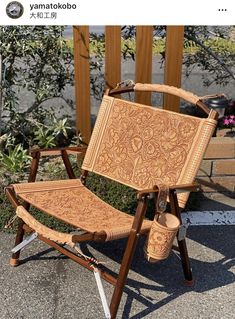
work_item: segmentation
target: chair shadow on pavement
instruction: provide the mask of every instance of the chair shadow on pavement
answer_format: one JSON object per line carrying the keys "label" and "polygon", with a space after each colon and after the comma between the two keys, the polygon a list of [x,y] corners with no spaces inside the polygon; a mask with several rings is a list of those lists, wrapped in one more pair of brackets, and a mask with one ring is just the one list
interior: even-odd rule
{"label": "chair shadow on pavement", "polygon": [[[235,276],[230,268],[235,265],[234,238],[234,226],[201,226],[203,227],[193,226],[188,232],[188,238],[193,241],[193,246],[197,247],[199,254],[202,244],[208,251],[209,256],[205,256],[205,250],[201,255],[201,260],[190,257],[195,283],[194,287],[188,287],[184,285],[183,273],[180,260],[176,255],[172,253],[167,260],[152,264],[146,261],[143,256],[143,250],[144,238],[141,238],[135,254],[131,269],[142,277],[140,280],[135,280],[129,277],[124,291],[127,295],[127,298],[122,316],[122,318],[136,319],[143,318],[154,311],[173,300],[191,291],[200,293],[224,286],[235,282]],[[120,263],[121,250],[125,249],[125,240],[119,240],[119,248],[114,246],[113,242],[108,242],[104,247],[100,249],[98,244],[91,244],[95,249],[108,256],[116,262]],[[137,314],[130,316],[131,307],[134,299],[145,306],[146,308]],[[163,291],[167,296],[158,300],[158,294]],[[151,297],[146,291],[156,292],[156,299]],[[149,285],[146,281],[157,282]],[[189,256],[190,252],[191,245],[189,245]],[[143,282],[143,277],[147,279]]]}
{"label": "chair shadow on pavement", "polygon": [[41,260],[48,260],[46,261],[53,260],[57,260],[59,259],[66,260],[69,258],[64,255],[61,254],[58,256],[59,255],[49,256],[46,255],[54,251],[54,248],[49,248],[44,250],[43,250],[30,256],[23,258],[20,259],[20,265],[22,265],[30,261]]}
{"label": "chair shadow on pavement", "polygon": [[[185,286],[183,282],[183,273],[180,260],[173,252],[167,260],[152,264],[146,261],[143,256],[143,246],[145,238],[140,238],[132,264],[131,268],[131,272],[136,272],[134,280],[133,275],[129,276],[124,292],[127,296],[122,316],[122,318],[136,319],[145,317],[171,301],[187,293],[192,291],[200,293],[231,284],[235,281],[235,276],[230,269],[235,263],[234,240],[234,226],[191,226],[187,236],[193,244],[188,245],[189,255],[192,248],[197,250],[197,255],[201,260],[191,257],[190,259],[196,284],[192,287]],[[94,243],[90,245],[84,244],[80,245],[84,253],[92,256],[92,251],[96,251],[104,257],[110,258],[115,263],[121,264],[121,257],[125,248],[126,240],[121,240],[114,242],[108,242],[104,244]],[[63,255],[45,256],[54,249],[50,248],[38,253],[21,261],[22,263],[39,259],[42,260],[69,259]],[[131,315],[132,304],[134,300],[146,307],[135,315]],[[201,245],[205,248],[200,256]],[[109,269],[109,272],[114,275],[118,274]],[[164,297],[158,295],[164,292]],[[107,270],[105,265],[101,266]],[[114,270],[118,272],[118,267]]]}

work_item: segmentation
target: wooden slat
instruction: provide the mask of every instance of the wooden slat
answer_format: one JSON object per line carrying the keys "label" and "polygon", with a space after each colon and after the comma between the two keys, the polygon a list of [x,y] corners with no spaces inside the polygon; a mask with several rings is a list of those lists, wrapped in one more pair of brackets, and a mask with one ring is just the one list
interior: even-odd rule
{"label": "wooden slat", "polygon": [[[184,26],[167,26],[166,47],[166,58],[165,62],[164,83],[170,85],[177,87],[181,87],[182,60],[183,56]],[[177,112],[179,112],[180,106],[180,98],[170,95],[164,94],[163,104],[163,108]]]}
{"label": "wooden slat", "polygon": [[121,81],[121,26],[106,26],[105,29],[105,75],[106,87],[111,88],[115,88],[117,84]]}
{"label": "wooden slat", "polygon": [[[136,68],[135,83],[152,83],[152,57],[153,35],[153,26],[137,26],[136,29]],[[135,102],[151,105],[151,93],[146,93],[136,92],[135,97]]]}
{"label": "wooden slat", "polygon": [[90,76],[89,53],[89,26],[74,26],[73,30],[74,40],[74,58],[75,80],[75,86],[76,108],[76,124],[77,132],[81,131],[84,141],[84,142],[88,143],[91,135],[91,121],[90,117],[91,113],[90,100]]}

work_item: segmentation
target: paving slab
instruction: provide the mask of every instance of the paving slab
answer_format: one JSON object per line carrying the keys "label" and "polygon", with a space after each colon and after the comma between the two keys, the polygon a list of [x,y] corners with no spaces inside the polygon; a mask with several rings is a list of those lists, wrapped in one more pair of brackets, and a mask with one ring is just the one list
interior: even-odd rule
{"label": "paving slab", "polygon": [[225,194],[227,193],[202,193],[204,194],[199,193],[199,203],[198,208],[201,210],[214,210],[212,211],[219,210],[231,210],[235,211],[235,193]]}
{"label": "paving slab", "polygon": [[[148,263],[143,257],[143,248],[144,238],[140,240],[120,306],[117,318],[131,319],[146,318],[175,318],[186,319],[191,318],[222,319],[229,319],[234,318],[235,292],[235,243],[234,226],[190,226],[188,232],[187,242],[196,283],[194,287],[184,287],[182,271],[178,256],[172,253],[167,260],[154,264]],[[0,319],[7,319],[76,319],[95,319],[104,318],[103,312],[93,274],[37,240],[28,245],[22,252],[22,264],[14,268],[9,265],[10,250],[14,242],[14,236],[0,231]],[[105,266],[110,267],[117,273],[119,266],[121,255],[125,246],[125,240],[120,240],[115,243],[84,245],[82,248],[97,256],[101,260],[107,261]],[[109,301],[114,288],[110,285],[104,282],[104,288]]]}

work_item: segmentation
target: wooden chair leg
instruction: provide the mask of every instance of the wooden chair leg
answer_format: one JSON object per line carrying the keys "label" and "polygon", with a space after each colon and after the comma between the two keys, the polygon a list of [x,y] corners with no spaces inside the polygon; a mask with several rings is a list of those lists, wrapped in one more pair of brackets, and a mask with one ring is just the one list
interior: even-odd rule
{"label": "wooden chair leg", "polygon": [[113,294],[110,305],[111,319],[115,319],[117,314],[118,309],[121,299],[128,274],[133,257],[135,250],[141,227],[146,210],[147,202],[146,197],[139,202],[139,203],[135,217],[125,250],[116,285],[115,286]]}
{"label": "wooden chair leg", "polygon": [[63,161],[67,172],[69,178],[72,179],[76,179],[76,176],[75,175],[71,164],[67,153],[66,150],[62,150],[61,152],[62,158]]}
{"label": "wooden chair leg", "polygon": [[[177,239],[181,260],[183,271],[185,279],[185,283],[188,285],[193,285],[194,281],[193,280],[192,271],[189,258],[185,239],[179,241],[178,239]],[[178,217],[179,218],[181,225],[182,223],[182,221],[179,207],[178,202],[177,196],[174,190],[172,191],[170,191],[170,201],[171,209],[172,213]]]}
{"label": "wooden chair leg", "polygon": [[177,239],[178,243],[179,251],[180,253],[182,266],[184,274],[185,279],[185,283],[188,285],[193,285],[194,281],[193,282],[192,270],[190,264],[187,248],[185,239],[178,241]]}
{"label": "wooden chair leg", "polygon": [[[31,153],[33,158],[32,161],[29,175],[28,182],[35,182],[38,168],[40,156],[40,152]],[[21,243],[23,240],[25,232],[23,228],[24,224],[25,223],[21,220],[20,220],[15,240],[15,246]],[[20,250],[17,252],[12,254],[12,256],[10,260],[10,265],[14,266],[18,266],[20,262],[19,260],[20,256]],[[22,205],[28,210],[30,206],[30,204],[26,202]],[[13,206],[16,207],[17,207],[19,203],[16,201]]]}
{"label": "wooden chair leg", "polygon": [[111,301],[110,306],[111,317],[112,319],[116,318],[116,316],[121,299],[123,291],[126,281],[129,270],[134,253],[137,241],[138,236],[136,232],[132,232],[129,237],[126,249],[124,254],[122,263],[120,269],[118,278],[115,287]]}
{"label": "wooden chair leg", "polygon": [[[33,157],[29,175],[28,182],[35,182],[36,177],[37,173],[40,156],[40,152],[32,153]],[[25,232],[23,228],[24,224],[25,223],[21,220],[20,219],[17,232],[15,240],[15,246],[21,243],[23,240]],[[13,190],[9,189],[5,191],[14,208],[16,208],[19,204],[19,203],[15,196],[13,192]],[[20,250],[17,252],[12,254],[12,256],[10,260],[10,265],[14,266],[18,266],[20,262],[19,260],[20,256]],[[24,201],[23,205],[27,211],[30,207],[30,204]]]}
{"label": "wooden chair leg", "polygon": [[[15,240],[15,246],[19,244],[23,241],[24,233],[24,228],[23,230],[24,222],[21,220],[19,223],[17,232]],[[12,254],[12,256],[10,260],[10,265],[15,267],[19,265],[20,251],[20,250],[17,252]]]}
{"label": "wooden chair leg", "polygon": [[30,170],[28,181],[29,182],[35,182],[38,169],[39,162],[40,158],[40,152],[38,151],[36,152],[32,152],[32,160]]}

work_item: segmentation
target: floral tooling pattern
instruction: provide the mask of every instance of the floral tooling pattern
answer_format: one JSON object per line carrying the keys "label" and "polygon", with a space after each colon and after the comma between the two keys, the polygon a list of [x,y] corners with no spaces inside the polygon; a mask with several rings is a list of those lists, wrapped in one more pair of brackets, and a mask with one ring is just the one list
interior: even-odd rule
{"label": "floral tooling pattern", "polygon": [[167,228],[164,230],[156,226],[155,221],[152,224],[152,226],[146,241],[144,249],[147,259],[154,259],[159,260],[166,259],[168,256],[172,246],[173,241],[177,232],[177,230],[173,232],[174,231],[168,231]]}
{"label": "floral tooling pattern", "polygon": [[158,184],[175,185],[178,180],[200,124],[200,119],[195,118],[184,115],[143,106],[117,99],[115,99],[111,107],[107,122],[101,124],[105,127],[102,138],[93,167],[94,171],[110,178],[139,189],[148,188]]}
{"label": "floral tooling pattern", "polygon": [[[123,213],[104,202],[90,191],[77,180],[77,187],[74,187],[74,180],[71,180],[72,188],[62,189],[53,189],[54,183],[53,182],[42,182],[34,183],[37,191],[33,191],[33,185],[31,192],[18,194],[22,199],[30,203],[39,209],[65,222],[89,232],[105,231],[109,238],[115,233],[118,238],[127,236],[130,231],[133,221],[133,216]],[[145,220],[143,223],[142,230],[149,230],[151,226],[152,222]],[[45,183],[47,187],[51,184],[52,189],[50,190],[38,191],[38,185],[42,188]],[[68,187],[69,185],[69,181],[67,181]]]}

